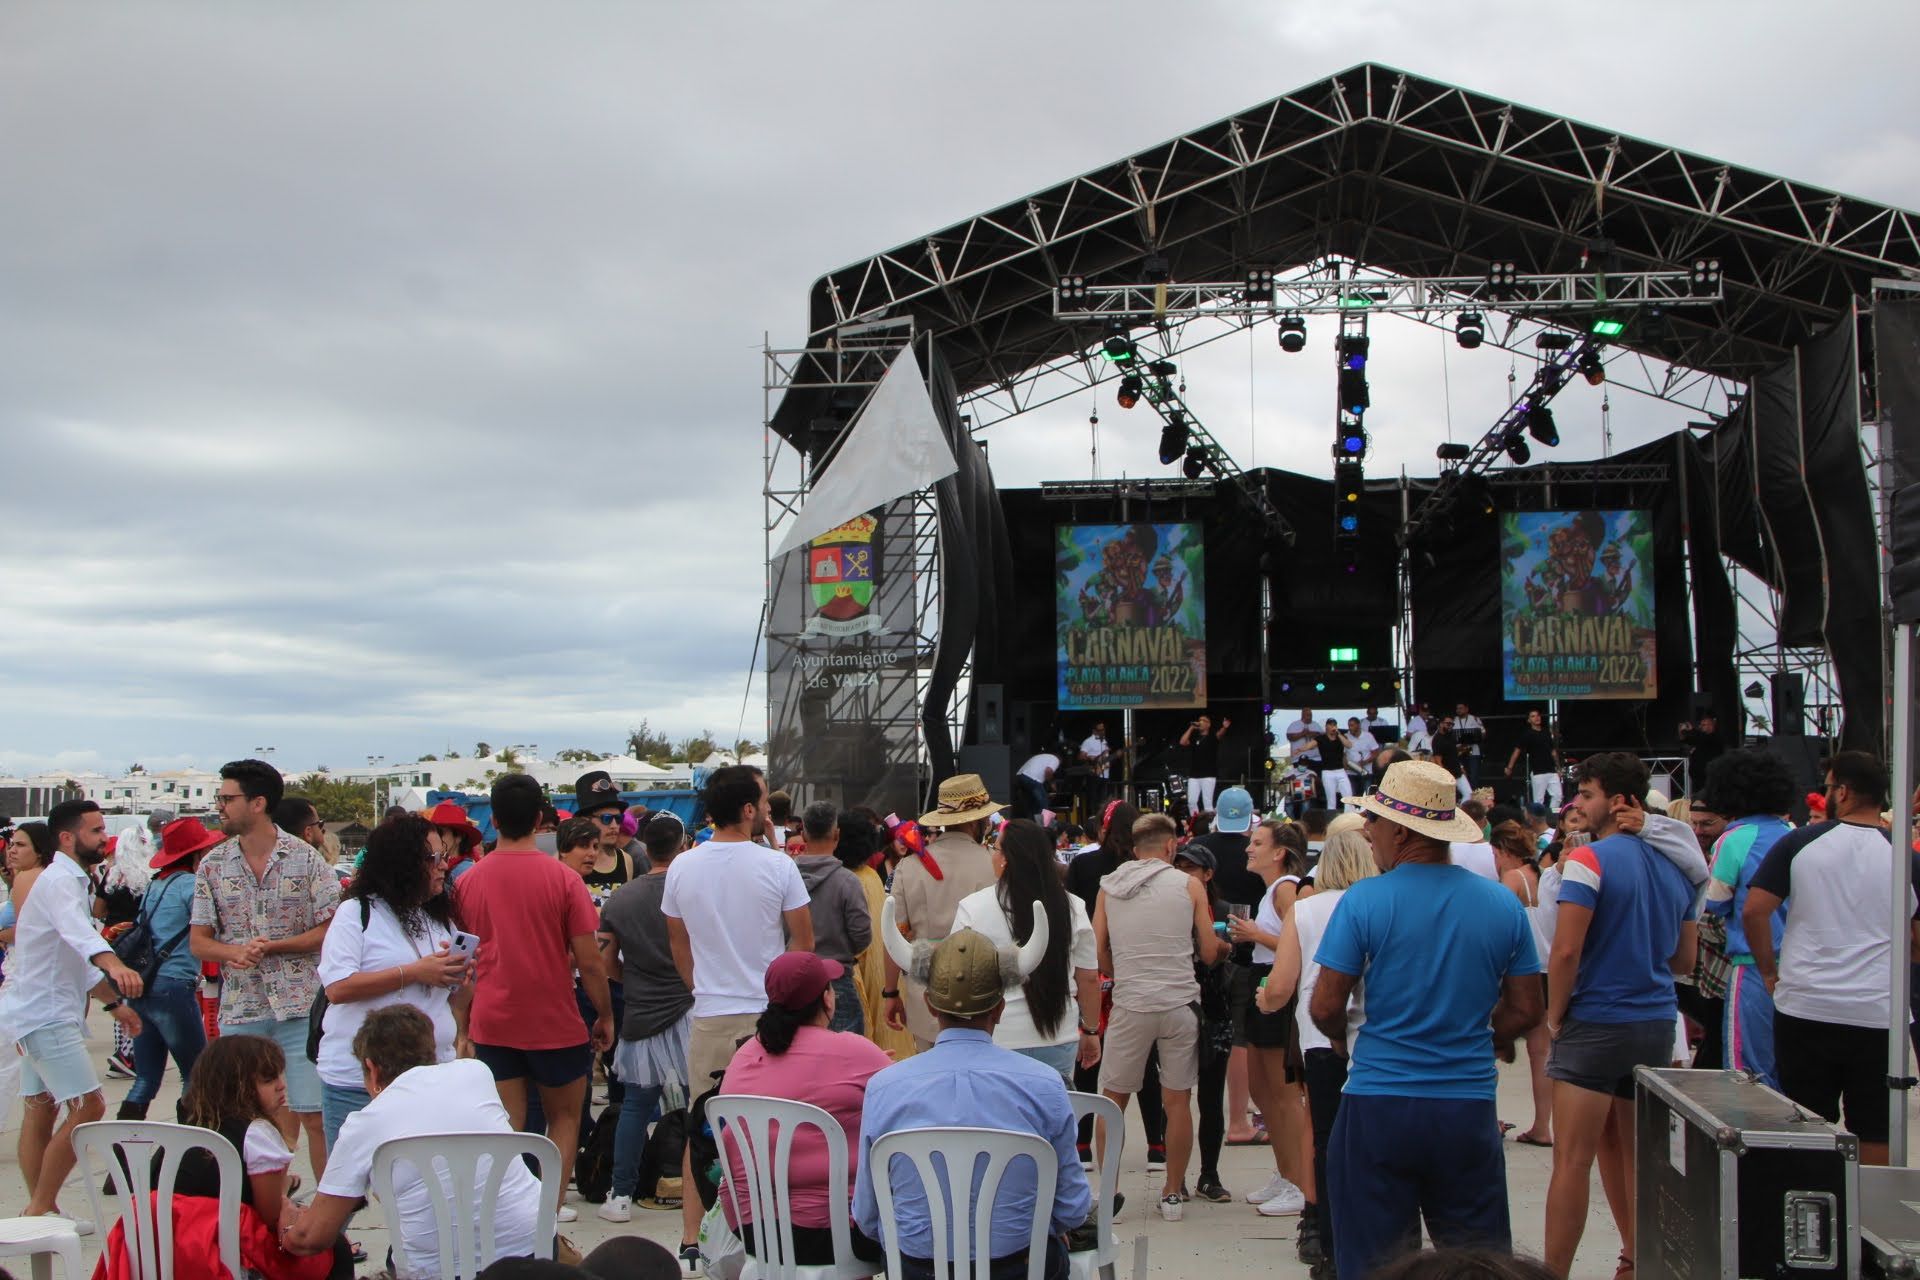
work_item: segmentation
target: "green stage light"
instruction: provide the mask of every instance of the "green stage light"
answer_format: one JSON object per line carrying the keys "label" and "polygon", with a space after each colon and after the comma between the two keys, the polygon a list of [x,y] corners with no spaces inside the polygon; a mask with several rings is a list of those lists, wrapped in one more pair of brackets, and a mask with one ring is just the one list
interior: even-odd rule
{"label": "green stage light", "polygon": [[1624,322],[1618,319],[1606,317],[1595,319],[1591,326],[1591,332],[1596,335],[1606,337],[1615,337],[1623,333],[1626,326]]}
{"label": "green stage light", "polygon": [[1318,693],[1324,693],[1326,690],[1326,686],[1324,682],[1316,682],[1315,687],[1315,691]]}
{"label": "green stage light", "polygon": [[1357,663],[1359,659],[1359,653],[1357,647],[1334,647],[1329,649],[1329,663]]}

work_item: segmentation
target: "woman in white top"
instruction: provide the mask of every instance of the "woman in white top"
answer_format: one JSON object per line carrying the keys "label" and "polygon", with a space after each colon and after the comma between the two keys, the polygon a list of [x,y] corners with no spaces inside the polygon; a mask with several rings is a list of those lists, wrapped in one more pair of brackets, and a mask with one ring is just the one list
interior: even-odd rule
{"label": "woman in white top", "polygon": [[[1099,1061],[1100,987],[1094,933],[1083,902],[1066,891],[1051,840],[1040,826],[1030,820],[1018,819],[1005,823],[990,854],[998,884],[965,896],[957,906],[952,929],[971,928],[1002,946],[1021,946],[1032,933],[1032,903],[1043,903],[1048,918],[1049,940],[1044,959],[1022,986],[1008,993],[1005,1010],[994,1032],[994,1043],[1039,1060],[1059,1072],[1071,1090],[1074,1064],[1090,1067]],[[1077,996],[1077,1010],[1070,1006],[1069,995]]]}
{"label": "woman in white top", "polygon": [[[1536,863],[1537,846],[1526,827],[1510,820],[1496,825],[1489,837],[1501,883],[1513,892],[1525,910],[1532,928],[1538,954],[1544,958],[1551,950],[1550,922],[1555,903],[1543,903],[1541,874]],[[1551,1148],[1552,1088],[1545,1069],[1552,1041],[1542,1020],[1525,1037],[1531,1077],[1534,1114],[1531,1127],[1515,1135],[1515,1142]]]}
{"label": "woman in white top", "polygon": [[420,815],[402,814],[382,822],[369,836],[365,854],[330,924],[321,949],[318,976],[328,1000],[316,1064],[322,1083],[323,1128],[330,1147],[347,1117],[369,1104],[362,1069],[351,1050],[354,1037],[371,1010],[402,1003],[419,1009],[434,1025],[438,1062],[452,1061],[471,997],[466,959],[452,950],[455,933],[446,885],[446,865],[431,824]]}
{"label": "woman in white top", "polygon": [[[1348,1009],[1348,1046],[1337,1051],[1307,1014],[1320,967],[1314,959],[1327,924],[1348,887],[1359,880],[1379,873],[1369,843],[1361,830],[1349,829],[1329,835],[1315,872],[1316,892],[1297,900],[1287,918],[1269,978],[1257,1001],[1262,1010],[1278,1010],[1294,1002],[1311,1123],[1312,1167],[1316,1186],[1326,1186],[1326,1154],[1347,1072],[1348,1056],[1354,1036],[1364,1021],[1361,984],[1356,984]],[[1331,1208],[1324,1197],[1317,1209],[1321,1239],[1332,1240]]]}
{"label": "woman in white top", "polygon": [[1290,1079],[1286,1063],[1292,1034],[1292,1011],[1283,1007],[1264,1013],[1254,1003],[1259,983],[1268,976],[1285,930],[1284,919],[1299,895],[1306,866],[1304,829],[1271,817],[1254,828],[1249,837],[1248,869],[1259,876],[1266,886],[1253,920],[1233,915],[1227,922],[1231,940],[1237,944],[1252,943],[1250,977],[1239,1004],[1247,1053],[1249,1091],[1266,1124],[1277,1170],[1267,1184],[1246,1196],[1266,1217],[1303,1213],[1313,1199],[1308,1153],[1308,1132],[1299,1083]]}

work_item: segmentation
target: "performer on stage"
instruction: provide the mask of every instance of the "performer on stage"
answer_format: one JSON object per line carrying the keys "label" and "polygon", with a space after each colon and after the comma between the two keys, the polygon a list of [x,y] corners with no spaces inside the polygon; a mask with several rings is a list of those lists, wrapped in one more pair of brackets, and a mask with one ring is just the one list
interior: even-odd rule
{"label": "performer on stage", "polygon": [[1106,725],[1104,721],[1096,721],[1087,737],[1081,744],[1078,752],[1079,760],[1089,771],[1086,780],[1087,812],[1097,812],[1107,799],[1109,789],[1107,781],[1112,752],[1106,737]]}
{"label": "performer on stage", "polygon": [[1350,776],[1347,771],[1346,752],[1350,741],[1335,719],[1329,717],[1313,739],[1318,762],[1316,767],[1321,779],[1323,806],[1331,810],[1338,810],[1341,795],[1350,796],[1354,794]]}
{"label": "performer on stage", "polygon": [[1180,745],[1191,749],[1187,795],[1187,804],[1190,815],[1213,812],[1218,771],[1219,743],[1228,731],[1231,721],[1223,717],[1217,730],[1213,729],[1210,717],[1205,712],[1190,724],[1179,740]]}
{"label": "performer on stage", "polygon": [[1554,735],[1545,726],[1542,712],[1536,709],[1528,712],[1526,729],[1522,732],[1506,767],[1506,774],[1512,777],[1524,754],[1528,767],[1529,797],[1532,803],[1547,805],[1550,811],[1558,811],[1562,803],[1561,758]]}

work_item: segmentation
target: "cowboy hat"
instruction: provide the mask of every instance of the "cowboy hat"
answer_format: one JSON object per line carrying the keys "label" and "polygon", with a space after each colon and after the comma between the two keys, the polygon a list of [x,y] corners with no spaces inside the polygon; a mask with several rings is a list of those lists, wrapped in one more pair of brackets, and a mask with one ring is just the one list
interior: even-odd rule
{"label": "cowboy hat", "polygon": [[162,829],[160,851],[151,859],[150,868],[154,871],[162,871],[184,862],[195,854],[222,843],[227,837],[222,833],[208,830],[197,817],[185,817],[170,822]]}
{"label": "cowboy hat", "polygon": [[1005,808],[1004,804],[993,801],[981,776],[972,772],[949,777],[939,785],[937,808],[918,820],[921,825],[941,827],[966,824],[984,818]]}
{"label": "cowboy hat", "polygon": [[482,843],[484,838],[481,832],[470,820],[465,809],[459,803],[449,800],[444,800],[423,815],[435,827],[450,829],[460,832],[462,853],[470,852]]}
{"label": "cowboy hat", "polygon": [[1481,826],[1457,808],[1455,777],[1441,766],[1426,761],[1403,761],[1390,765],[1376,791],[1363,798],[1344,797],[1342,802],[1436,840],[1467,843],[1482,840]]}
{"label": "cowboy hat", "polygon": [[888,955],[906,975],[925,986],[928,1004],[938,1012],[968,1019],[986,1014],[1004,999],[1005,991],[1024,982],[1044,959],[1050,937],[1050,925],[1043,902],[1032,903],[1032,929],[1027,943],[1018,947],[1000,947],[985,935],[964,927],[937,944],[925,941],[908,942],[897,927],[895,900],[890,895],[883,904],[880,934]]}

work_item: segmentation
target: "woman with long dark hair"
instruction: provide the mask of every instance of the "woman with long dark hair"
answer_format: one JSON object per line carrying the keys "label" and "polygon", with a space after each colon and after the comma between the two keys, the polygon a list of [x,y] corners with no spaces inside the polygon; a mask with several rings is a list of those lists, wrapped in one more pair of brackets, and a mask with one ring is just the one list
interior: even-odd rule
{"label": "woman with long dark hair", "polygon": [[1004,948],[1022,946],[1032,935],[1035,901],[1042,904],[1049,924],[1048,944],[1043,960],[1022,986],[1009,991],[1004,1012],[993,1034],[994,1043],[1039,1060],[1059,1072],[1070,1088],[1075,1063],[1091,1066],[1098,1061],[1100,998],[1097,950],[1090,920],[1081,901],[1066,891],[1050,837],[1036,822],[1017,818],[1004,824],[991,854],[998,883],[961,899],[952,929],[972,928]]}
{"label": "woman with long dark hair", "polygon": [[383,821],[371,834],[357,872],[330,924],[320,952],[318,975],[328,1001],[316,1065],[322,1082],[323,1126],[329,1148],[347,1117],[372,1101],[352,1049],[353,1038],[372,1010],[401,1002],[419,1009],[435,1026],[437,1061],[451,1061],[464,1026],[469,995],[467,959],[452,949],[455,936],[444,858],[432,824],[419,815],[401,814]]}
{"label": "woman with long dark hair", "polygon": [[1140,816],[1139,809],[1123,801],[1112,801],[1102,812],[1098,830],[1099,843],[1075,856],[1067,866],[1066,883],[1069,892],[1080,898],[1090,918],[1096,906],[1101,879],[1134,858],[1133,826]]}
{"label": "woman with long dark hair", "polygon": [[5,880],[9,890],[7,900],[0,904],[0,948],[11,948],[19,907],[23,905],[28,891],[42,869],[51,863],[56,846],[45,822],[26,822],[14,829],[5,847]]}
{"label": "woman with long dark hair", "polygon": [[[848,1186],[857,1175],[864,1096],[868,1080],[892,1060],[862,1034],[830,1031],[836,997],[832,983],[844,971],[839,962],[792,950],[777,958],[766,973],[767,1007],[759,1017],[755,1036],[739,1046],[727,1068],[719,1092],[791,1099],[823,1108],[839,1122],[847,1138]],[[830,1168],[825,1137],[808,1125],[794,1132],[789,1167],[794,1248],[800,1266],[828,1265],[834,1261],[828,1188]],[[722,1195],[723,1212],[752,1252],[754,1245],[744,1165],[730,1137],[723,1137],[723,1157],[729,1161],[735,1196]],[[880,1248],[853,1228],[855,1251],[865,1259],[880,1261]]]}

